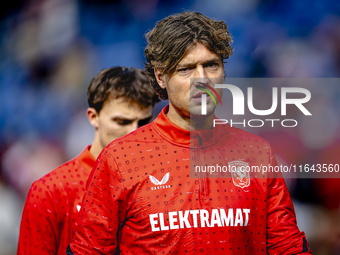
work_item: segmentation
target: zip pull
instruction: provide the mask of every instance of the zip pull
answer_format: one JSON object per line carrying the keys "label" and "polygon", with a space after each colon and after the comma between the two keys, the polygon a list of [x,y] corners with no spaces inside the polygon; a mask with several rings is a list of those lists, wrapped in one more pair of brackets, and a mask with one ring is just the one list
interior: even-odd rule
{"label": "zip pull", "polygon": [[197,135],[199,139],[199,144],[201,147],[202,143],[202,139],[200,134],[198,133]]}

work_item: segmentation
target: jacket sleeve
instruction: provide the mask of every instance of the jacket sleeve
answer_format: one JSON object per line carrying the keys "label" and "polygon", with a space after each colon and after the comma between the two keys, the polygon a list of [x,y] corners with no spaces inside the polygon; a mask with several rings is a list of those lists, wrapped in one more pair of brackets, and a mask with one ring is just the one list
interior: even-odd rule
{"label": "jacket sleeve", "polygon": [[42,180],[39,180],[32,184],[25,203],[21,222],[19,240],[18,244],[17,255],[30,254],[56,254],[57,248],[57,236],[58,226],[56,213],[52,197],[50,191],[47,189]]}
{"label": "jacket sleeve", "polygon": [[[280,172],[274,174],[268,180],[267,210],[267,253],[271,255],[306,254],[311,254],[304,232],[301,232],[298,228],[294,209],[290,195],[283,178]],[[271,160],[270,164],[273,166],[278,166],[272,152],[271,154]]]}
{"label": "jacket sleeve", "polygon": [[91,173],[87,183],[87,187],[80,212],[78,217],[73,235],[74,238],[67,251],[67,254],[113,254],[116,250],[118,241],[117,236],[118,228],[124,220],[126,209],[124,188],[122,184],[122,178],[117,165],[111,153],[105,148],[100,155]]}

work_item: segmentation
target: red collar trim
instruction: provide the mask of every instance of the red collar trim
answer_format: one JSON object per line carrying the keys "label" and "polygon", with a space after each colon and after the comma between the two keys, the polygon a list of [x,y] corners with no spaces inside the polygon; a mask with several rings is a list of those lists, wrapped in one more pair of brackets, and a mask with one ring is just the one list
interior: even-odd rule
{"label": "red collar trim", "polygon": [[93,167],[94,167],[96,160],[90,152],[91,145],[90,145],[86,147],[77,158],[78,159],[80,164],[83,166],[86,171],[91,172]]}
{"label": "red collar trim", "polygon": [[225,125],[219,125],[212,129],[205,129],[197,131],[197,130],[192,131],[186,130],[178,126],[173,123],[167,118],[166,113],[168,112],[169,106],[165,106],[159,114],[153,123],[162,136],[174,143],[175,143],[187,146],[196,147],[197,137],[198,136],[202,137],[201,145],[205,147],[216,143],[221,135],[222,131],[222,127],[220,127]]}

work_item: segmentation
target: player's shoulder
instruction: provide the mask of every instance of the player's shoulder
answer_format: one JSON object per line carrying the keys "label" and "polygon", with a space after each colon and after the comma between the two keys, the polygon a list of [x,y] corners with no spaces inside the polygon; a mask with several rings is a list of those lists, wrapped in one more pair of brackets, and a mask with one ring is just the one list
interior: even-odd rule
{"label": "player's shoulder", "polygon": [[62,189],[67,182],[69,181],[70,177],[70,176],[77,175],[75,171],[77,171],[79,167],[80,167],[76,157],[64,163],[35,181],[31,186],[31,190],[34,191],[38,190],[38,191],[42,192],[43,191],[54,192],[58,189]]}
{"label": "player's shoulder", "polygon": [[115,152],[119,151],[121,153],[125,154],[127,150],[131,151],[137,148],[140,148],[144,146],[149,146],[157,142],[160,138],[157,134],[157,132],[154,127],[153,123],[149,123],[149,124],[143,126],[124,136],[116,139],[111,142],[103,151],[104,155],[108,152]]}
{"label": "player's shoulder", "polygon": [[113,141],[121,141],[132,142],[145,141],[153,138],[156,139],[155,136],[156,130],[155,130],[153,122],[150,123],[139,128],[131,132],[124,136]]}

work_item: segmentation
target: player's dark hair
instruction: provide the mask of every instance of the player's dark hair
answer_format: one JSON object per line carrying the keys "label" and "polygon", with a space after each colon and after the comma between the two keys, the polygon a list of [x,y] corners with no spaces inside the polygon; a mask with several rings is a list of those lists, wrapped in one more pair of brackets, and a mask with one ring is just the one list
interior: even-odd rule
{"label": "player's dark hair", "polygon": [[151,84],[162,99],[168,99],[167,91],[159,86],[155,77],[154,68],[158,68],[163,75],[169,71],[173,71],[176,66],[190,49],[198,43],[202,44],[221,58],[222,62],[227,59],[232,55],[233,50],[231,46],[232,38],[224,21],[216,21],[205,16],[197,12],[183,12],[181,13],[172,15],[158,22],[154,29],[146,34],[146,39],[148,43],[145,49],[145,54],[147,62],[145,63],[146,69],[146,73],[149,77]]}
{"label": "player's dark hair", "polygon": [[117,66],[117,67],[108,68],[101,71],[93,78],[88,87],[87,96],[88,94],[88,103],[89,107],[92,107],[99,113],[102,108],[104,103],[109,97],[113,99],[121,98],[125,98],[132,103],[136,103],[143,108],[153,106],[160,101],[158,95],[154,92],[144,71],[138,68],[124,67]]}

